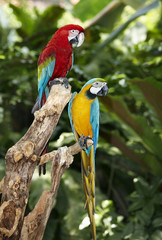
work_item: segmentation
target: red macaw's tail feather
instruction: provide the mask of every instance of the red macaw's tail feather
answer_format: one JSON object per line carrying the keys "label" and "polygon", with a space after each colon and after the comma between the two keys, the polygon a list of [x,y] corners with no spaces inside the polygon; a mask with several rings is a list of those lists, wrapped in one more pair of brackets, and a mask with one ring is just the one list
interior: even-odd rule
{"label": "red macaw's tail feather", "polygon": [[[40,176],[42,172],[42,167],[43,169],[43,175],[47,174],[46,173],[46,163],[45,163],[40,166],[39,167],[39,176]],[[41,156],[46,154],[48,150],[48,146],[49,142],[48,142],[45,147],[42,153],[41,152]]]}
{"label": "red macaw's tail feather", "polygon": [[[37,97],[36,101],[32,109],[32,114],[34,114],[34,112],[40,109],[39,102],[39,97]],[[41,102],[41,106],[43,106],[44,105],[46,101],[46,98],[45,91],[42,96]]]}
{"label": "red macaw's tail feather", "polygon": [[93,240],[96,240],[96,236],[95,217],[95,178],[94,153],[94,146],[92,146],[90,152],[89,156],[88,157],[85,151],[83,151],[81,152],[82,160],[82,171],[83,187],[85,195],[85,200],[86,200],[85,204],[87,208],[90,221],[91,230],[92,234]]}
{"label": "red macaw's tail feather", "polygon": [[43,106],[45,104],[46,100],[46,96],[45,91],[42,96],[41,102],[41,106]]}
{"label": "red macaw's tail feather", "polygon": [[39,97],[37,97],[36,101],[33,107],[31,112],[32,112],[33,115],[35,111],[39,110]]}

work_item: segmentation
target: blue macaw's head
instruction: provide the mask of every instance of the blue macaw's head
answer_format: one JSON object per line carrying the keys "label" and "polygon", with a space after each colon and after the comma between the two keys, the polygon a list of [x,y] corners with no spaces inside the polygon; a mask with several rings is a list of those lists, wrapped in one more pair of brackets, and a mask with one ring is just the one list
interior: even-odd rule
{"label": "blue macaw's head", "polygon": [[82,91],[87,85],[89,85],[89,89],[87,90],[85,94],[86,94],[86,95],[89,99],[93,99],[97,97],[98,96],[106,96],[108,92],[108,88],[107,84],[104,80],[104,79],[99,78],[95,78],[90,80],[83,86],[84,87],[80,90]]}
{"label": "blue macaw's head", "polygon": [[92,83],[92,85],[89,90],[91,94],[93,94],[97,96],[106,96],[108,92],[108,87],[106,82],[94,81],[96,82]]}

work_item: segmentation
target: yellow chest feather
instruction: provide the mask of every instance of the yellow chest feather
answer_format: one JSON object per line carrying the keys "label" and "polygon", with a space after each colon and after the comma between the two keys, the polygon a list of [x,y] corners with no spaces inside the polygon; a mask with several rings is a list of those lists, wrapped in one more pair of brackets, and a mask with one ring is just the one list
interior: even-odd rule
{"label": "yellow chest feather", "polygon": [[79,95],[76,95],[73,101],[72,107],[71,110],[71,114],[74,128],[81,137],[81,135],[93,137],[93,133],[91,124],[90,123],[90,118],[91,104],[93,100],[89,100],[87,97],[82,94],[77,94]]}

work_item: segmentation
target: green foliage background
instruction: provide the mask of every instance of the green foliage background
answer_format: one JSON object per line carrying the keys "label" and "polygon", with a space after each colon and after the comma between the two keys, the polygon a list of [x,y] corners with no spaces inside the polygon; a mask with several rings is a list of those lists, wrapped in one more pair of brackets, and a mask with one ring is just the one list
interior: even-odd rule
{"label": "green foliage background", "polygon": [[[100,124],[100,135],[96,159],[96,215],[97,235],[99,240],[118,240],[122,239],[139,240],[162,240],[162,186],[161,182],[162,170],[162,110],[161,106],[162,98],[162,13],[162,2],[147,0],[104,1],[82,0],[74,6],[67,1],[62,5],[53,5],[45,8],[37,7],[31,7],[27,1],[8,2],[0,5],[0,143],[0,179],[5,175],[4,157],[7,150],[21,138],[33,121],[31,110],[37,96],[37,60],[43,48],[56,30],[63,25],[74,22],[86,28],[86,40],[82,47],[75,50],[75,59],[73,69],[68,76],[73,91],[79,91],[85,82],[94,77],[102,77],[107,81],[109,88],[109,93],[107,97],[99,99],[101,111]],[[44,236],[44,240],[90,239],[90,231],[87,221],[87,214],[84,208],[84,196],[82,188],[80,169],[80,156],[78,153],[72,166],[64,173],[59,190]],[[56,129],[51,138],[49,150],[74,143],[74,138],[71,130],[66,108],[63,113]],[[50,188],[50,164],[47,165],[48,171],[46,176],[38,177],[37,169],[34,175],[31,186],[29,203],[25,214],[33,209],[43,190]],[[101,12],[105,7],[105,13]]]}

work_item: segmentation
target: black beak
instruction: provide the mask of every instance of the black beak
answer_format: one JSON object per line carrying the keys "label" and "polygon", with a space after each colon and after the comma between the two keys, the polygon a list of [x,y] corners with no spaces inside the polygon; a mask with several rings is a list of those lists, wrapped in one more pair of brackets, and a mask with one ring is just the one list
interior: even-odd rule
{"label": "black beak", "polygon": [[78,36],[76,36],[76,37],[70,40],[69,42],[70,44],[74,44],[78,45],[79,39],[78,41]]}
{"label": "black beak", "polygon": [[108,87],[106,83],[102,88],[97,94],[97,96],[106,96],[108,92]]}

